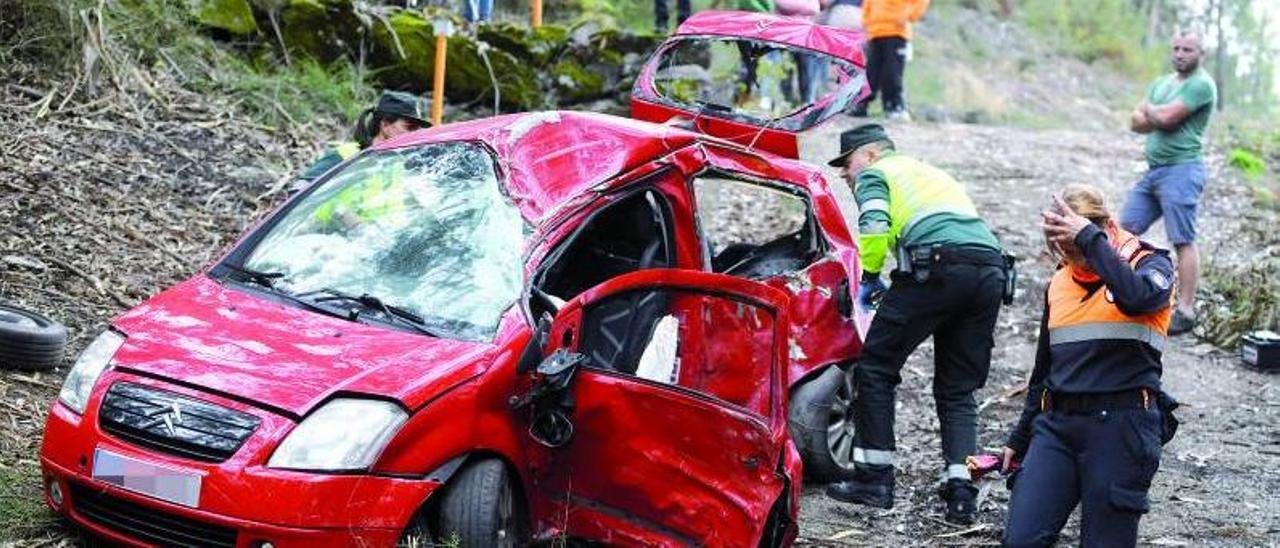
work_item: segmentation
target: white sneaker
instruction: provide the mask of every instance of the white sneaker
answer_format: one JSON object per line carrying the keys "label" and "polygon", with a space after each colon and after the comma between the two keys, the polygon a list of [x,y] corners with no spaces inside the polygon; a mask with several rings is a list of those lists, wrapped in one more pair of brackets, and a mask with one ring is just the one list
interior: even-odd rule
{"label": "white sneaker", "polygon": [[911,122],[911,117],[908,111],[904,109],[892,111],[887,114],[887,119],[892,121]]}

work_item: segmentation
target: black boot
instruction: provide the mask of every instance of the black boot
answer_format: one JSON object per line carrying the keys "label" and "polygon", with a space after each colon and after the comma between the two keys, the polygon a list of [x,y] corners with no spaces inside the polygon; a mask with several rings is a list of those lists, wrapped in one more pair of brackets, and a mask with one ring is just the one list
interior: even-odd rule
{"label": "black boot", "polygon": [[856,466],[853,479],[829,484],[826,489],[826,494],[830,497],[840,501],[888,509],[893,507],[894,501],[894,470],[892,466]]}
{"label": "black boot", "polygon": [[961,525],[971,525],[976,519],[976,501],[978,490],[971,481],[952,477],[940,490],[940,495],[944,500],[946,507],[944,519],[950,523]]}

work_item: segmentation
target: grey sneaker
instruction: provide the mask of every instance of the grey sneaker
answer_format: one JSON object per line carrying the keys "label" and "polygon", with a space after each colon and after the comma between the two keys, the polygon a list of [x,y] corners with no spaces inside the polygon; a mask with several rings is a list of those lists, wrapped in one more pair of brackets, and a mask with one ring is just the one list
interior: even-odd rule
{"label": "grey sneaker", "polygon": [[1174,312],[1168,330],[1168,335],[1173,336],[1180,335],[1186,333],[1191,332],[1197,324],[1195,318],[1186,316],[1179,310]]}

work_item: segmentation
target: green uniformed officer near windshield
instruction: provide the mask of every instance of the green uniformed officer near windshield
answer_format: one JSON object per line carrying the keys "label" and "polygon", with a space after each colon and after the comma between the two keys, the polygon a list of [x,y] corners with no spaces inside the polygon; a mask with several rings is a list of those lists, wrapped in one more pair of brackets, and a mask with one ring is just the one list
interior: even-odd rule
{"label": "green uniformed officer near windshield", "polygon": [[[988,375],[994,328],[1005,287],[1006,274],[1000,244],[981,218],[962,185],[941,170],[896,151],[894,144],[881,125],[869,124],[842,133],[841,154],[829,164],[840,169],[852,188],[859,207],[859,243],[863,273],[858,302],[865,309],[877,309],[855,371],[855,470],[852,479],[828,485],[827,494],[840,501],[890,508],[894,500],[894,401],[901,369],[911,352],[932,334],[935,344],[934,395],[940,426],[946,478],[939,493],[945,501],[947,521],[971,524],[976,514],[976,494],[964,462],[976,452],[976,405],[973,392],[984,385]],[[891,285],[887,287],[880,275],[890,252],[898,258]]]}
{"label": "green uniformed officer near windshield", "polygon": [[[365,148],[430,124],[424,120],[428,106],[422,98],[406,92],[384,91],[377,105],[362,113],[353,132],[355,141],[336,145],[302,175],[305,185]],[[321,205],[314,214],[315,221],[326,230],[344,231],[402,210],[406,194],[400,172],[383,170],[360,182],[348,185]]]}
{"label": "green uniformed officer near windshield", "polygon": [[298,177],[290,188],[290,194],[299,191],[340,163],[354,156],[365,148],[408,132],[432,125],[427,120],[429,105],[422,97],[406,92],[388,90],[382,93],[376,105],[365,110],[358,119],[352,133],[352,140],[334,143],[308,168]]}

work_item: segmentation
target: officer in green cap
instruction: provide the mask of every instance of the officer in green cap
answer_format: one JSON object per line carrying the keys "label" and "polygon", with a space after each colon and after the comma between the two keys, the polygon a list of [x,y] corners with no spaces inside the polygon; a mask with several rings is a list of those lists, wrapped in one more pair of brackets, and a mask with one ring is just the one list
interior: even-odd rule
{"label": "officer in green cap", "polygon": [[[940,424],[945,471],[941,494],[946,506],[945,517],[949,522],[965,524],[975,520],[977,491],[965,466],[966,458],[976,452],[976,405],[973,392],[985,384],[989,370],[994,328],[1007,282],[1012,276],[997,240],[981,218],[962,185],[941,170],[898,152],[882,126],[870,123],[842,133],[840,154],[828,164],[839,168],[852,189],[859,208],[859,246],[863,273],[857,302],[865,309],[876,309],[855,371],[855,424],[854,475],[848,480],[828,485],[827,495],[842,501],[887,508],[894,503],[894,402],[901,369],[909,355],[929,336],[935,337],[933,392]],[[890,288],[880,277],[890,252],[897,257]]]}
{"label": "officer in green cap", "polygon": [[365,110],[358,119],[350,141],[332,143],[325,153],[298,177],[290,189],[291,194],[305,187],[335,166],[352,157],[367,147],[403,134],[431,125],[427,120],[430,105],[422,97],[406,92],[388,90],[383,92],[376,105]]}

